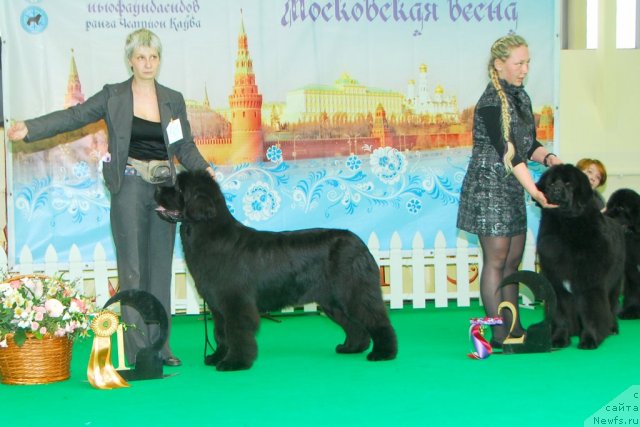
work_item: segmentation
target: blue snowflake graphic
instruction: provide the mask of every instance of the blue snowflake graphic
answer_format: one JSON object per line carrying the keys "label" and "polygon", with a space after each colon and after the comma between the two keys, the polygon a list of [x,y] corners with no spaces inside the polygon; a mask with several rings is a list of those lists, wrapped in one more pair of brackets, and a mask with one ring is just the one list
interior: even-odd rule
{"label": "blue snowflake graphic", "polygon": [[417,214],[422,208],[422,204],[419,199],[413,198],[408,201],[406,205],[408,211],[412,214]]}
{"label": "blue snowflake graphic", "polygon": [[362,162],[358,156],[356,155],[351,155],[347,158],[346,163],[346,165],[350,170],[355,171],[360,169],[362,164]]}
{"label": "blue snowflake graphic", "polygon": [[282,161],[282,151],[278,146],[274,145],[272,145],[267,149],[266,156],[268,160],[274,163],[277,163]]}

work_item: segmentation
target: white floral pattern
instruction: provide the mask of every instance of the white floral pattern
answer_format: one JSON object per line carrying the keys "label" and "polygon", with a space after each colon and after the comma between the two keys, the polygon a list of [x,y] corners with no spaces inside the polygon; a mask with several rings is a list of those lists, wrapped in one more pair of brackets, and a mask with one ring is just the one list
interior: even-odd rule
{"label": "white floral pattern", "polygon": [[[268,162],[229,166],[214,166],[216,180],[220,185],[231,213],[244,224],[270,230],[297,229],[322,226],[351,229],[366,240],[374,230],[384,246],[393,232],[398,232],[403,240],[410,241],[418,231],[426,241],[432,241],[437,230],[444,230],[447,241],[456,241],[455,221],[461,183],[468,163],[469,149],[463,149],[440,152],[400,152],[384,146],[371,153],[353,154],[346,157],[277,162],[279,151],[274,148]],[[16,248],[28,247],[35,262],[42,262],[48,246],[52,243],[59,259],[67,259],[72,244],[78,247],[83,259],[92,259],[96,243],[100,241],[106,249],[107,260],[116,258],[110,248],[109,205],[102,183],[89,177],[71,180],[71,176],[61,183],[49,177],[39,177],[15,187]],[[533,232],[537,231],[536,216],[531,214]],[[541,172],[534,165],[531,169],[535,179]],[[81,230],[69,235],[68,229]],[[51,239],[40,239],[45,234]],[[175,256],[181,257],[179,248]]]}
{"label": "white floral pattern", "polygon": [[263,221],[272,217],[279,210],[281,203],[280,195],[270,187],[266,182],[258,181],[249,187],[243,199],[243,209],[246,216],[250,219],[256,221]]}
{"label": "white floral pattern", "polygon": [[394,148],[390,147],[382,147],[382,148],[375,149],[370,158],[370,164],[373,172],[384,184],[393,184],[400,181],[407,168],[407,161],[405,155]]}

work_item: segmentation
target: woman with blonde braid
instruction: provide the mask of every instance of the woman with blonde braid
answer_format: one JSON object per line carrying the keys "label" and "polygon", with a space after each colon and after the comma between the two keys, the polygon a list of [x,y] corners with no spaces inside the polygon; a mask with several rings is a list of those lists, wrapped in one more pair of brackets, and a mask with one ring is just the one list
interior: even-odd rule
{"label": "woman with blonde braid", "polygon": [[[491,48],[491,57],[488,65],[490,81],[475,107],[473,131],[473,147],[469,166],[462,186],[457,222],[458,228],[477,235],[483,252],[483,266],[480,279],[480,293],[487,316],[498,317],[497,307],[503,301],[508,301],[518,308],[518,289],[516,284],[499,288],[501,280],[518,270],[524,252],[527,224],[524,190],[544,208],[555,207],[548,203],[543,193],[538,190],[529,172],[526,161],[531,160],[549,166],[562,163],[553,153],[549,153],[536,139],[535,123],[530,99],[523,86],[523,82],[528,73],[530,60],[527,42],[521,36],[510,34],[495,41]],[[507,337],[511,319],[509,311],[504,309],[505,324],[492,326],[491,345],[499,348]],[[510,338],[516,338],[523,335],[524,331],[518,320]]]}

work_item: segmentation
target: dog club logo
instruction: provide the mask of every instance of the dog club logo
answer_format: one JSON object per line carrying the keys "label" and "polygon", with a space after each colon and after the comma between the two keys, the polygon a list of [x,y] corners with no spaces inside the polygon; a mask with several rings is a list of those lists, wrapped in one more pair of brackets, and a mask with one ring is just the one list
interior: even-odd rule
{"label": "dog club logo", "polygon": [[25,9],[22,13],[20,18],[23,29],[27,32],[33,34],[37,34],[43,32],[46,28],[48,24],[48,19],[47,15],[44,10],[38,7],[32,6]]}

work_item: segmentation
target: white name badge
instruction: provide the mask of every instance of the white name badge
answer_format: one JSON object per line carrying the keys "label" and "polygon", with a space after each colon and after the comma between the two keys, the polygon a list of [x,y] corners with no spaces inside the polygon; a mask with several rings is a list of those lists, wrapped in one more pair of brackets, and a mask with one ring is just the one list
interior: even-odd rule
{"label": "white name badge", "polygon": [[170,121],[167,127],[167,134],[169,139],[169,143],[172,144],[183,139],[183,135],[181,126],[180,119],[177,119]]}

